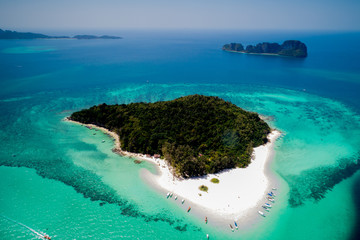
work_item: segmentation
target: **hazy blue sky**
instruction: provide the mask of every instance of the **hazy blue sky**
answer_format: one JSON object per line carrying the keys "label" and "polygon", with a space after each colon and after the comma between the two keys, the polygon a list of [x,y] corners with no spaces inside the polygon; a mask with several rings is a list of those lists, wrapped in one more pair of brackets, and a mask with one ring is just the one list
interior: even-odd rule
{"label": "hazy blue sky", "polygon": [[19,30],[44,29],[100,29],[157,28],[181,28],[224,29],[284,29],[307,30],[360,30],[360,0],[176,0],[63,0],[0,0],[0,28]]}

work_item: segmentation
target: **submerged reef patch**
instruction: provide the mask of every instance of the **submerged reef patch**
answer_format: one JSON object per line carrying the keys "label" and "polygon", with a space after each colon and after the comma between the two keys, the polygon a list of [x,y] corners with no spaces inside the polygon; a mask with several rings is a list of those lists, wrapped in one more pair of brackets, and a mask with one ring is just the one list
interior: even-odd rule
{"label": "submerged reef patch", "polygon": [[297,207],[304,204],[308,200],[318,201],[324,198],[327,192],[332,190],[335,185],[346,179],[350,177],[357,171],[360,169],[360,153],[356,154],[358,155],[351,158],[344,158],[339,160],[335,166],[325,166],[319,167],[309,170],[304,171],[299,175],[294,175],[286,176],[286,180],[288,181],[290,188],[290,194],[289,203],[291,207]]}
{"label": "submerged reef patch", "polygon": [[38,175],[44,178],[57,180],[71,187],[76,191],[92,201],[99,201],[99,205],[102,206],[107,203],[112,204],[116,204],[120,209],[119,214],[129,217],[141,218],[146,222],[154,221],[155,222],[161,221],[167,223],[172,226],[177,222],[175,229],[179,231],[186,231],[188,226],[186,225],[182,225],[182,220],[178,219],[173,219],[163,214],[149,215],[142,213],[135,204],[131,203],[117,194],[111,187],[103,183],[100,177],[93,173],[75,165],[63,159],[50,160],[50,159],[41,163],[27,159],[27,161],[23,161],[19,158],[17,158],[8,160],[0,159],[0,166],[15,167],[25,167],[35,169]]}

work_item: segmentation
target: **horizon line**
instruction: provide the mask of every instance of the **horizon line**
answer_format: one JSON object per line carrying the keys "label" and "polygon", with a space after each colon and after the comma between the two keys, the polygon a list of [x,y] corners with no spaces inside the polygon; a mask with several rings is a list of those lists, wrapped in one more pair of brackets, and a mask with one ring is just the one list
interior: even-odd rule
{"label": "horizon line", "polygon": [[50,31],[54,32],[59,31],[115,31],[173,31],[250,31],[257,32],[261,31],[272,32],[303,32],[336,33],[351,33],[360,32],[360,29],[299,29],[277,28],[138,28],[140,27],[132,28],[126,28],[122,27],[116,28],[111,27],[107,28],[94,28],[90,27],[68,28],[55,28],[57,29],[42,27],[32,27],[34,28],[24,27],[15,28],[11,27],[0,27],[0,29],[5,30],[20,32],[27,31],[25,32],[42,31]]}

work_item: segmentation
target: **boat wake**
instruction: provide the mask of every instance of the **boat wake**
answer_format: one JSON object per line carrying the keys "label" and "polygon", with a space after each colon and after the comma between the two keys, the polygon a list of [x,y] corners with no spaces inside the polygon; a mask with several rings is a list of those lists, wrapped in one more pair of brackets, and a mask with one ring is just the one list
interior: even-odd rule
{"label": "boat wake", "polygon": [[37,231],[24,224],[12,219],[7,217],[3,215],[0,215],[2,217],[19,225],[25,228],[34,233],[34,234],[42,239],[51,239],[47,234],[40,232]]}

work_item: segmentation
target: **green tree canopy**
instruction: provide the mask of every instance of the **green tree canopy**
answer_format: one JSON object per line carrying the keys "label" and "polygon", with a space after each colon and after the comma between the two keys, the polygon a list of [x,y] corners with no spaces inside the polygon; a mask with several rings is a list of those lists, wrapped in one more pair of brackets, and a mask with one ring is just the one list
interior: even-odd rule
{"label": "green tree canopy", "polygon": [[150,154],[159,154],[167,160],[176,170],[179,175],[186,177],[199,176],[209,173],[215,173],[227,168],[240,167],[246,167],[250,162],[253,148],[266,143],[270,128],[264,121],[259,118],[258,114],[246,111],[229,102],[223,100],[217,97],[198,95],[191,95],[173,100],[151,103],[137,103],[114,105],[101,104],[72,114],[69,119],[87,124],[91,123],[115,131],[120,137],[122,149],[131,152]]}

